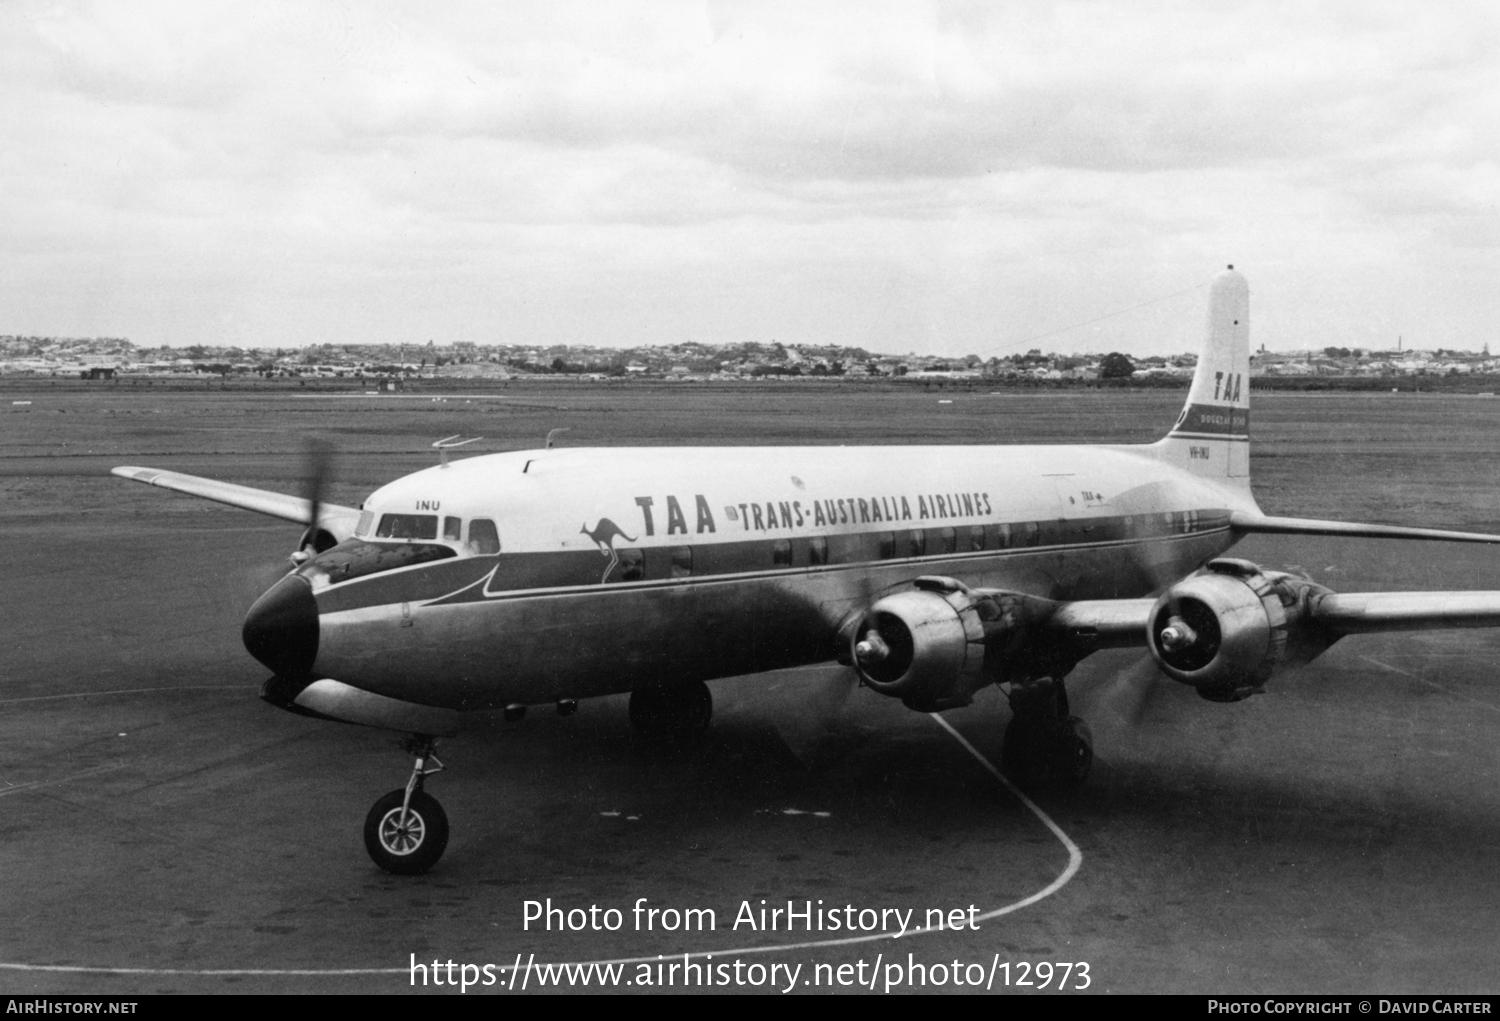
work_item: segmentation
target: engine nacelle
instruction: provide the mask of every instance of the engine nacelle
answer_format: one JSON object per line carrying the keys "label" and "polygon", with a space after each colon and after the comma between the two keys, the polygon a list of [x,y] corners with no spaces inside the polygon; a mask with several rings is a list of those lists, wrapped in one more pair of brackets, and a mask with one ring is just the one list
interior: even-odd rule
{"label": "engine nacelle", "polygon": [[881,598],[867,612],[850,635],[850,656],[864,683],[879,693],[902,699],[909,706],[926,712],[970,704],[974,691],[988,683],[982,678],[986,647],[979,602],[962,585],[945,578],[920,578],[915,589],[897,592]]}
{"label": "engine nacelle", "polygon": [[314,556],[330,549],[353,536],[358,519],[358,515],[322,514],[317,523],[306,528],[289,558],[294,566],[298,566]]}
{"label": "engine nacelle", "polygon": [[1153,608],[1148,621],[1148,646],[1163,672],[1176,681],[1193,686],[1205,699],[1234,702],[1259,692],[1278,668],[1307,662],[1328,647],[1337,637],[1308,624],[1306,608],[1309,597],[1329,591],[1313,582],[1280,572],[1266,571],[1247,561],[1225,558],[1210,562],[1206,571],[1183,580],[1164,592]]}

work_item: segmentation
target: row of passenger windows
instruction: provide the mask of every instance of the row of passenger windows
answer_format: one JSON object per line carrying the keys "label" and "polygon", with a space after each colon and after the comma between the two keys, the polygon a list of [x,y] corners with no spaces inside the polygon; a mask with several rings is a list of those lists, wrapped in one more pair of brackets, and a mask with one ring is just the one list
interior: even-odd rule
{"label": "row of passenger windows", "polygon": [[[889,559],[1032,547],[1042,543],[1042,525],[1036,522],[922,529],[866,535],[851,535],[774,540],[770,545],[771,567],[816,566],[830,563],[830,541],[834,544],[833,563],[871,559]],[[486,518],[463,519],[457,516],[387,513],[380,516],[373,538],[398,541],[438,540],[461,543],[471,555],[494,555],[502,549],[495,523]],[[1201,527],[1197,510],[1107,519],[1113,535],[1092,535],[1096,539],[1131,537],[1147,531],[1184,535]],[[651,554],[668,558],[664,571],[652,570],[654,577],[685,577],[693,574],[692,548],[676,547]],[[645,575],[645,557],[641,549],[629,548],[618,551],[619,567],[609,575],[613,581],[641,580]],[[1055,524],[1063,529],[1092,534],[1098,523],[1085,518]],[[354,535],[369,538],[374,512],[363,511]],[[794,558],[794,542],[799,550]]]}
{"label": "row of passenger windows", "polygon": [[[1043,544],[1044,532],[1040,522],[926,529],[886,533],[776,540],[769,542],[770,568],[810,566],[864,561],[872,559],[891,559],[1034,547]],[[1107,530],[1100,522],[1086,519],[1047,523],[1059,531],[1046,533],[1047,543],[1064,542],[1070,534],[1075,540],[1093,541],[1151,535],[1187,534],[1200,528],[1199,512],[1186,511],[1110,519]],[[616,551],[618,563],[606,578],[610,583],[688,577],[694,573],[694,548],[683,546],[645,550],[630,547]],[[708,574],[757,569],[758,565],[744,560],[744,553],[730,554],[727,547],[707,546],[699,548],[699,571]]]}
{"label": "row of passenger windows", "polygon": [[[816,566],[869,559],[872,552],[879,560],[1033,546],[1040,544],[1040,528],[1036,523],[1017,526],[995,525],[888,532],[872,537],[865,535],[818,536],[806,539],[777,539],[770,544],[770,567]],[[644,551],[635,547],[618,550],[618,567],[610,573],[608,580],[619,582],[644,580],[648,572],[647,557],[656,565],[649,572],[654,578],[678,578],[692,576],[694,550],[689,546]],[[711,555],[712,547],[705,547],[702,552]]]}
{"label": "row of passenger windows", "polygon": [[[441,519],[442,540],[466,543],[467,552],[478,555],[492,555],[500,552],[501,547],[496,526],[492,520],[483,518],[470,519],[467,523],[467,536],[464,519],[456,516],[446,516]],[[382,515],[372,537],[379,539],[406,541],[437,540],[439,533],[439,517],[435,515],[387,513]],[[374,516],[372,511],[363,511],[355,531],[357,537],[368,537]]]}

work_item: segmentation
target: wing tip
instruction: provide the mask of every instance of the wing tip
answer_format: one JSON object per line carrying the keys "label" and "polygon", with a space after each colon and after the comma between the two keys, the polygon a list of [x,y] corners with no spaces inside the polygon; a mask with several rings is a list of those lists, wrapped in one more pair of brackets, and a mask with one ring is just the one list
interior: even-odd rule
{"label": "wing tip", "polygon": [[120,477],[143,482],[149,482],[160,476],[162,472],[158,470],[136,466],[119,466],[111,469],[111,474]]}

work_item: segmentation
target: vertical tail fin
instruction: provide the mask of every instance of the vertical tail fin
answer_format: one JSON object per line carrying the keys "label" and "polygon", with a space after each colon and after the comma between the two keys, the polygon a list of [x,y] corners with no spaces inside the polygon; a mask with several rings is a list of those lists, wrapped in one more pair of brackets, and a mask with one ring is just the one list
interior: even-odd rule
{"label": "vertical tail fin", "polygon": [[1216,276],[1211,286],[1206,334],[1186,404],[1171,432],[1155,445],[1158,458],[1194,474],[1227,482],[1249,492],[1249,309],[1247,280],[1232,267]]}

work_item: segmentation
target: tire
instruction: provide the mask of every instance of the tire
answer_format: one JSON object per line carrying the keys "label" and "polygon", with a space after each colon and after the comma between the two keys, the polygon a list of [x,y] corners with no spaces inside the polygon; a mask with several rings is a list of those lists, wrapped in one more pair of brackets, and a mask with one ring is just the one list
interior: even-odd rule
{"label": "tire", "polygon": [[690,684],[637,689],[630,694],[629,717],[634,728],[644,737],[652,739],[682,738],[700,733],[707,728],[712,716],[712,697],[707,685],[701,682],[695,682]]}
{"label": "tire", "polygon": [[1091,770],[1093,759],[1091,730],[1081,718],[1070,716],[1060,722],[1053,746],[1053,775],[1063,784],[1074,786],[1081,785],[1087,778]]}
{"label": "tire", "polygon": [[1091,730],[1081,718],[1070,717],[1054,722],[1022,716],[1014,718],[1007,728],[1002,749],[1001,768],[1004,774],[1023,788],[1079,786],[1086,780],[1091,770],[1093,758]]}
{"label": "tire", "polygon": [[437,862],[444,852],[449,834],[449,825],[444,811],[435,799],[420,790],[412,794],[408,811],[408,824],[405,832],[396,828],[405,794],[404,789],[397,789],[378,799],[367,816],[364,827],[365,846],[372,860],[383,870],[398,875],[417,875],[425,872]]}

